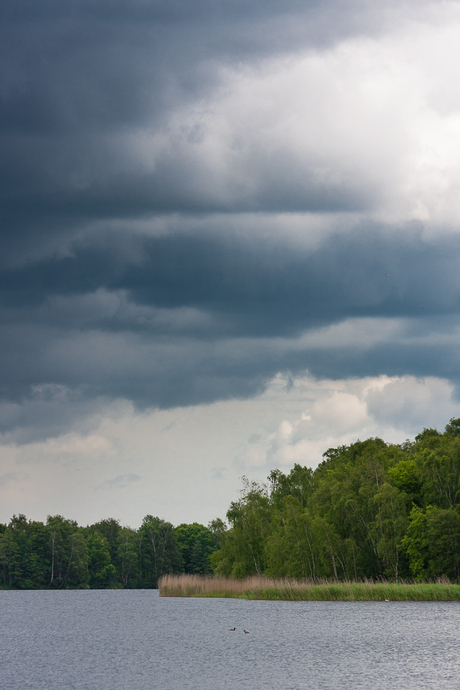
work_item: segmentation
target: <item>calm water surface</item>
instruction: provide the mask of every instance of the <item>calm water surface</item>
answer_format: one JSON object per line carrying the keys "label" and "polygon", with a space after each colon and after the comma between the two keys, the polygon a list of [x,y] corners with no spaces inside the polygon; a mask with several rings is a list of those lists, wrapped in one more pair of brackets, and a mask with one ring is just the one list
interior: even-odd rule
{"label": "calm water surface", "polygon": [[389,689],[460,688],[460,603],[334,602],[272,602],[223,599],[181,599],[159,598],[158,592],[150,590],[99,591],[50,591],[0,592],[0,687],[6,689],[137,689],[160,688],[164,690],[237,688],[326,689],[354,688]]}

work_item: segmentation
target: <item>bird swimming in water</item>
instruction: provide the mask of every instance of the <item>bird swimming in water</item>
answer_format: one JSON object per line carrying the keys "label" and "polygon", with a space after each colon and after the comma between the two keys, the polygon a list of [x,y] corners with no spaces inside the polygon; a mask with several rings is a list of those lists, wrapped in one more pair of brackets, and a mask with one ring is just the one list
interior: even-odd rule
{"label": "bird swimming in water", "polygon": [[250,634],[248,633],[250,632],[244,629],[244,633],[246,634]]}
{"label": "bird swimming in water", "polygon": [[232,628],[231,627],[230,631],[235,631],[236,629],[236,627]]}

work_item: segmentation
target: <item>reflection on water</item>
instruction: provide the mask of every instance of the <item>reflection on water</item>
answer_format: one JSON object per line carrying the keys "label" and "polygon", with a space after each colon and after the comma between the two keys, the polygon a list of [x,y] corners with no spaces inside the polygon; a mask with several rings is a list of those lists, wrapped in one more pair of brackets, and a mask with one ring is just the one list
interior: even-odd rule
{"label": "reflection on water", "polygon": [[264,602],[223,599],[166,599],[151,590],[100,590],[96,591],[0,592],[0,649],[1,687],[11,689],[140,689],[159,688],[163,690],[239,688],[280,688],[284,690],[306,688],[384,688],[391,689],[460,688],[459,633],[460,603],[398,602]]}

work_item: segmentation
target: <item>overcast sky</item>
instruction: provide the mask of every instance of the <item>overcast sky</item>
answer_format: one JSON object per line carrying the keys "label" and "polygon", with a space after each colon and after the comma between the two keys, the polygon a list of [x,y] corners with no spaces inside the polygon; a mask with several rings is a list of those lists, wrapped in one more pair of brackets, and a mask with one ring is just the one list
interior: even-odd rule
{"label": "overcast sky", "polygon": [[288,472],[295,462],[315,467],[327,448],[376,435],[398,443],[428,427],[441,429],[460,412],[460,2],[330,0],[2,0],[0,24],[0,522],[20,512],[34,520],[58,513],[84,524],[110,516],[136,528],[147,513],[178,523],[222,518],[241,487],[241,475],[262,481],[275,466]]}

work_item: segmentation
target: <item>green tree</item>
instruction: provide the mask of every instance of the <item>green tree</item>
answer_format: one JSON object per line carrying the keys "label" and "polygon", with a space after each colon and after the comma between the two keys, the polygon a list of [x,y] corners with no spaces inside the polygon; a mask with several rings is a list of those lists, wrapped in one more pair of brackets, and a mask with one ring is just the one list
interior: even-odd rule
{"label": "green tree", "polygon": [[74,587],[87,587],[89,577],[88,568],[88,554],[85,540],[81,530],[75,521],[66,519],[59,515],[54,516],[48,516],[46,526],[49,542],[50,565],[48,586],[53,588]]}
{"label": "green tree", "polygon": [[219,549],[222,545],[227,531],[227,526],[223,520],[219,518],[215,518],[208,523],[208,528],[212,535],[214,545],[215,549]]}
{"label": "green tree", "polygon": [[398,580],[400,576],[408,574],[406,560],[402,557],[400,544],[408,525],[405,496],[395,487],[385,482],[374,495],[372,499],[376,511],[375,519],[370,528],[373,533],[373,537],[376,544],[379,559],[382,565],[382,575],[387,578]]}
{"label": "green tree", "polygon": [[406,533],[401,541],[401,549],[407,554],[410,569],[415,579],[420,580],[427,576],[428,566],[429,550],[427,536],[427,518],[424,510],[418,506],[413,505],[410,515],[410,522]]}
{"label": "green tree", "polygon": [[111,563],[116,565],[118,556],[119,537],[120,537],[121,528],[119,520],[112,518],[107,518],[95,523],[86,529],[91,533],[96,532],[105,539],[107,545],[109,550]]}
{"label": "green tree", "polygon": [[272,470],[268,478],[270,483],[270,498],[272,503],[276,506],[287,496],[291,496],[297,499],[301,508],[306,508],[309,497],[312,495],[314,488],[314,474],[312,469],[308,467],[303,467],[296,463],[288,475],[286,475],[278,469]]}
{"label": "green tree", "polygon": [[436,506],[429,506],[426,511],[427,519],[427,538],[429,554],[428,565],[428,576],[433,579],[438,577],[445,576],[452,579],[459,580],[460,576],[460,515],[456,510],[440,508]]}
{"label": "green tree", "polygon": [[[390,463],[389,447],[380,439],[370,439],[365,442],[359,441],[349,447],[343,446],[337,449],[329,449],[324,455],[326,459],[317,469],[314,476],[315,490],[310,502],[313,515],[331,526],[334,535],[354,550],[352,554],[353,570],[360,577],[378,577],[382,575],[382,568],[374,525],[377,515],[377,508],[373,498],[387,479],[387,467]],[[330,555],[332,563],[332,544],[338,545],[335,536],[330,539]],[[334,555],[335,567],[338,573],[337,560]]]}
{"label": "green tree", "polygon": [[413,502],[417,505],[422,505],[421,494],[421,485],[416,463],[414,457],[410,457],[405,459],[400,460],[394,467],[390,467],[388,471],[389,478],[389,482],[404,494],[409,508],[409,510]]}
{"label": "green tree", "polygon": [[12,588],[19,587],[23,576],[21,564],[20,548],[12,530],[7,529],[4,533],[0,535],[0,561],[2,572],[2,581],[4,586]]}
{"label": "green tree", "polygon": [[157,588],[159,577],[164,574],[181,572],[181,557],[173,525],[157,517],[147,515],[138,531],[139,537],[140,572],[139,583],[141,587],[150,588]]}
{"label": "green tree", "polygon": [[39,522],[27,521],[25,515],[20,514],[12,517],[9,524],[0,536],[0,565],[2,572],[2,579],[5,585],[13,588],[24,589],[37,588],[45,585],[47,569],[46,536],[44,525]]}
{"label": "green tree", "polygon": [[118,565],[117,576],[119,580],[124,588],[134,588],[139,585],[140,571],[140,537],[136,531],[127,527],[121,527],[118,537],[117,562]]}
{"label": "green tree", "polygon": [[316,578],[320,576],[319,553],[319,547],[311,516],[302,506],[298,498],[287,494],[282,501],[277,500],[278,508],[273,517],[272,530],[266,541],[265,552],[267,567],[266,573],[271,577]]}
{"label": "green tree", "polygon": [[406,534],[402,540],[401,547],[408,555],[411,572],[417,580],[433,579],[443,576],[458,580],[460,576],[460,516],[456,510],[440,508],[436,506],[428,506],[425,511],[415,505],[411,512],[411,520]]}
{"label": "green tree", "polygon": [[89,582],[91,588],[104,588],[113,587],[117,584],[115,567],[111,562],[109,546],[106,539],[97,532],[94,532],[87,537],[86,544],[88,552],[88,560]]}
{"label": "green tree", "polygon": [[185,573],[199,573],[203,574],[211,572],[210,556],[216,549],[216,541],[211,530],[198,523],[182,524],[174,529],[182,561],[181,568]]}
{"label": "green tree", "polygon": [[212,565],[215,572],[241,578],[254,574],[262,574],[265,569],[265,541],[271,532],[271,508],[267,488],[255,482],[250,482],[244,477],[244,486],[240,500],[232,503],[227,513],[227,518],[231,526],[225,536],[223,547],[212,558]]}
{"label": "green tree", "polygon": [[422,446],[416,451],[415,458],[421,485],[421,491],[425,505],[437,505],[444,508],[452,508],[459,503],[460,493],[460,437],[449,438],[444,436],[439,439],[435,447],[431,444],[427,447]]}

